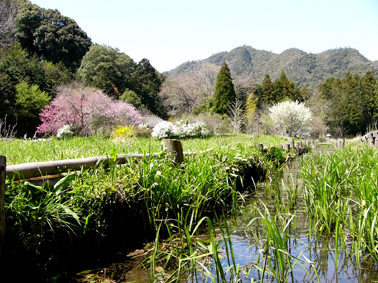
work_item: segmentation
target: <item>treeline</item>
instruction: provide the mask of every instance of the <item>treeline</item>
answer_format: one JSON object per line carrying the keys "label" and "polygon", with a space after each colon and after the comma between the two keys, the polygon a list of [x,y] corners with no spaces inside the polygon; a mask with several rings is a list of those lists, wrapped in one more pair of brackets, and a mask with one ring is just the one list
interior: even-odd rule
{"label": "treeline", "polygon": [[266,74],[261,86],[257,84],[255,95],[258,100],[257,106],[260,108],[265,104],[271,105],[282,101],[288,99],[301,102],[308,98],[310,92],[305,86],[301,89],[291,80],[287,76],[284,71],[282,71],[280,77],[273,82],[268,74]]}
{"label": "treeline", "polygon": [[312,123],[310,135],[318,137],[329,133],[334,137],[351,136],[368,131],[372,128],[378,128],[378,82],[371,71],[367,71],[363,77],[356,73],[347,72],[343,79],[332,77],[328,78],[313,92],[305,86],[300,88],[282,71],[280,77],[273,81],[268,73],[261,84],[254,83],[252,79],[233,79],[226,61],[221,68],[217,69],[210,65],[204,65],[192,70],[185,76],[170,78],[166,80],[160,93],[165,104],[171,115],[178,117],[189,114],[194,115],[209,113],[213,115],[219,115],[229,120],[236,131],[245,131],[269,133],[268,108],[273,105],[287,100],[303,102],[312,110]]}
{"label": "treeline", "polygon": [[347,72],[342,79],[331,77],[325,80],[325,82],[319,85],[317,90],[313,94],[306,86],[300,89],[289,79],[283,71],[279,79],[272,82],[268,73],[265,77],[261,85],[257,85],[255,92],[255,96],[257,99],[257,106],[259,110],[266,105],[271,105],[289,99],[294,101],[305,102],[311,109],[315,117],[313,126],[317,127],[316,123],[323,122],[326,127],[324,130],[336,137],[347,136],[353,136],[357,134],[364,133],[373,128],[376,129],[378,125],[378,83],[372,72],[369,69],[363,77],[356,73]]}
{"label": "treeline", "polygon": [[324,83],[319,86],[319,99],[325,100],[324,111],[324,118],[326,124],[334,134],[339,136],[354,135],[367,132],[372,128],[377,129],[378,117],[378,85],[377,80],[374,76],[371,71],[367,71],[365,75],[361,77],[357,74],[352,75],[352,72],[347,72],[343,79],[332,77],[327,79]]}
{"label": "treeline", "polygon": [[163,118],[205,114],[219,124],[229,119],[235,130],[236,125],[242,130],[259,131],[265,127],[262,121],[266,115],[267,107],[285,100],[304,102],[310,107],[313,113],[313,126],[319,134],[329,132],[335,136],[353,135],[363,133],[378,122],[377,108],[378,98],[377,81],[372,72],[368,71],[364,77],[347,72],[342,80],[331,76],[314,91],[305,86],[300,88],[282,71],[280,77],[273,81],[267,73],[261,84],[257,83],[249,76],[232,78],[232,73],[225,62],[222,67],[209,63],[201,63],[194,66],[188,66],[188,72],[166,78],[156,70],[146,58],[137,63],[126,54],[117,49],[104,45],[93,44],[91,40],[75,21],[60,14],[59,10],[49,10],[41,8],[25,0],[6,0],[0,2],[0,136],[6,118],[7,125],[16,125],[15,129],[20,137],[26,133],[29,137],[35,134],[37,126],[41,124],[40,117],[41,110],[55,98],[57,87],[77,82],[100,89],[110,97],[132,104],[139,112],[153,114]]}
{"label": "treeline", "polygon": [[39,116],[41,111],[56,95],[55,91],[57,86],[64,85],[77,81],[102,89],[107,95],[131,103],[139,109],[166,118],[167,114],[158,95],[164,76],[158,73],[148,60],[144,59],[137,63],[132,60],[129,56],[112,47],[94,44],[84,31],[77,24],[74,20],[64,16],[57,10],[44,9],[24,0],[6,0],[0,2],[0,119],[3,124],[6,118],[7,125],[16,125],[15,129],[19,135],[27,134],[29,136],[35,134],[36,128],[40,123]]}

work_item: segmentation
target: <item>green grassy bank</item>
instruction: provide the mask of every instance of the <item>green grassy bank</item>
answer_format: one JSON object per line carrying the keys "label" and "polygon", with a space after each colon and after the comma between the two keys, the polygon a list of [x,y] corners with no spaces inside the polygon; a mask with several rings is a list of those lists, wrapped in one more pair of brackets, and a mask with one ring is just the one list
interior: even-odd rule
{"label": "green grassy bank", "polygon": [[2,142],[0,150],[6,155],[11,164],[93,156],[107,154],[161,152],[160,156],[154,159],[132,160],[127,164],[120,166],[112,163],[106,169],[100,165],[96,168],[79,172],[72,172],[54,186],[45,185],[37,186],[27,182],[17,182],[9,181],[5,196],[7,234],[6,254],[10,270],[17,270],[21,264],[32,274],[59,274],[64,277],[64,271],[79,269],[91,266],[98,259],[105,260],[116,252],[137,248],[154,239],[158,229],[163,237],[179,231],[177,224],[193,227],[204,216],[214,217],[214,213],[229,213],[248,191],[253,191],[253,184],[265,176],[267,171],[285,160],[286,156],[280,149],[276,148],[265,153],[259,152],[255,145],[262,143],[268,146],[279,145],[288,142],[283,138],[243,135],[184,140],[184,151],[197,151],[213,148],[213,151],[185,157],[184,162],[179,166],[172,163],[161,149],[161,141],[152,139],[132,139],[120,142],[98,138],[75,138],[67,140],[32,141],[16,140]]}

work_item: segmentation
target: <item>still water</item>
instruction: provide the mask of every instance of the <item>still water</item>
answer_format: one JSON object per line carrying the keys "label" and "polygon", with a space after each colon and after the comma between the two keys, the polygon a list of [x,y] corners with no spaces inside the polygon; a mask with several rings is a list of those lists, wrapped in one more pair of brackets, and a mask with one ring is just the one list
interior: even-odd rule
{"label": "still water", "polygon": [[[270,176],[266,182],[258,185],[255,193],[241,209],[227,220],[229,240],[221,240],[217,249],[220,255],[220,262],[226,275],[226,282],[362,282],[378,282],[378,264],[372,260],[367,260],[362,254],[359,262],[357,263],[351,242],[344,238],[336,240],[334,236],[317,236],[312,229],[306,211],[305,204],[301,197],[302,187],[299,171],[300,167],[300,160],[296,160],[287,166],[279,177]],[[140,262],[123,262],[115,263],[107,268],[82,274],[80,282],[88,282],[89,278],[94,279],[93,275],[97,274],[95,278],[107,278],[106,273],[116,272],[119,276],[112,277],[114,282],[148,282],[148,275],[140,266]],[[196,273],[190,275],[188,280],[181,278],[179,282],[221,282],[217,276],[213,259],[209,258],[207,263],[200,262]],[[261,220],[261,216],[270,219],[277,229],[277,234],[267,236],[266,230],[271,226]],[[267,237],[276,237],[283,240],[281,244],[285,247],[281,249],[279,245],[267,248]],[[281,261],[274,261],[278,253],[282,256]],[[221,236],[219,228],[216,235]],[[164,282],[164,280],[157,280],[154,282]],[[239,270],[237,277],[235,270]],[[233,256],[230,251],[232,246]]]}
{"label": "still water", "polygon": [[[277,270],[277,263],[269,266],[269,262],[272,262],[272,257],[268,256],[268,260],[264,261],[264,247],[266,234],[261,231],[267,228],[256,221],[259,216],[259,210],[265,215],[267,209],[271,217],[279,215],[276,220],[282,220],[287,226],[282,225],[286,235],[285,242],[287,246],[285,261],[286,269],[290,260],[293,269],[292,273],[287,271],[282,282],[378,282],[378,265],[372,260],[366,260],[362,258],[358,264],[352,252],[353,247],[347,239],[341,239],[336,243],[335,237],[327,237],[317,236],[312,232],[303,202],[301,200],[301,181],[299,176],[300,162],[292,162],[284,171],[283,177],[277,180],[270,180],[265,184],[261,184],[257,190],[255,195],[243,209],[241,213],[228,220],[235,264],[233,264],[229,245],[225,241],[221,241],[219,249],[223,258],[221,261],[224,271],[233,266],[241,270],[240,275],[237,281],[230,270],[227,274],[227,282],[281,282],[267,271],[263,274],[264,265],[271,270]],[[215,270],[213,266],[208,269],[213,276],[206,276],[206,272],[199,272],[196,279],[190,282],[214,282]],[[292,206],[288,205],[293,197],[294,189],[296,194],[296,203]],[[255,218],[256,225],[249,223]]]}

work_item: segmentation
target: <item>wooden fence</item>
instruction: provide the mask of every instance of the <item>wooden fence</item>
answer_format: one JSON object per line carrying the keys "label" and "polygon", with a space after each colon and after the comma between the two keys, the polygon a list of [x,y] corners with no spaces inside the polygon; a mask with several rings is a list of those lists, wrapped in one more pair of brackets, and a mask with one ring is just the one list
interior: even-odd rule
{"label": "wooden fence", "polygon": [[370,146],[374,146],[376,143],[376,139],[378,136],[378,131],[374,131],[370,132],[363,136],[359,139],[359,142],[368,142]]}
{"label": "wooden fence", "polygon": [[[86,158],[30,163],[6,166],[6,156],[0,156],[0,268],[2,263],[5,234],[5,210],[4,199],[6,178],[16,181],[21,180],[26,180],[35,178],[39,178],[43,180],[48,179],[52,176],[61,176],[62,173],[79,170],[93,168],[99,164],[107,167],[111,161],[117,164],[125,164],[131,159],[139,159],[151,157],[156,157],[160,154],[119,154],[114,161],[110,156],[103,156]],[[172,161],[178,164],[182,162],[185,155],[191,155],[211,151],[214,149],[210,149],[200,152],[183,152],[182,142],[177,140],[172,140],[166,139],[164,142],[168,156]],[[294,139],[291,139],[289,144],[282,145],[282,148],[287,151],[293,150],[295,149],[299,154],[303,153],[306,146],[310,148],[310,141],[307,145],[302,142],[294,143]],[[257,147],[262,151],[267,150],[261,143]]]}

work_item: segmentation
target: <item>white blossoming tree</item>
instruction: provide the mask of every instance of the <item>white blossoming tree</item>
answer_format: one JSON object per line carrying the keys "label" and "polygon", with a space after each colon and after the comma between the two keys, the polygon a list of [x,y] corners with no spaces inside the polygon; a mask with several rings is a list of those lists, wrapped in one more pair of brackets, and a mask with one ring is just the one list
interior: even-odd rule
{"label": "white blossoming tree", "polygon": [[285,135],[291,136],[302,135],[307,133],[311,130],[311,126],[312,114],[309,108],[303,103],[296,102],[290,101],[284,101],[286,102],[281,102],[274,105],[269,108],[269,115],[273,122],[275,128],[280,134]]}

